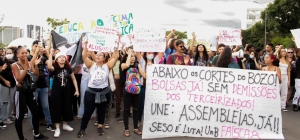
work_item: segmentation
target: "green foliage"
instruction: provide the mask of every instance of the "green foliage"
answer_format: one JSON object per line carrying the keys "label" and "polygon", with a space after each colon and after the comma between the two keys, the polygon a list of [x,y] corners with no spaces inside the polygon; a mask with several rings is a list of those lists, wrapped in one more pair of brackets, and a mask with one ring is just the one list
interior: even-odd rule
{"label": "green foliage", "polygon": [[1,40],[0,43],[0,48],[2,49],[8,45],[6,44],[2,44]]}
{"label": "green foliage", "polygon": [[261,13],[261,18],[264,19],[265,19],[265,12],[267,13],[267,24],[268,30],[274,30],[281,36],[286,36],[290,34],[290,30],[300,28],[300,10],[299,5],[300,7],[300,1],[298,0],[274,0],[274,2],[269,4],[267,8],[266,8],[264,12]]}
{"label": "green foliage", "polygon": [[[243,45],[248,44],[252,44],[256,47],[260,48],[264,48],[264,28],[265,22],[266,20],[267,26],[267,42],[265,43],[281,44],[288,48],[293,46],[292,37],[290,30],[300,28],[300,10],[299,5],[300,7],[300,1],[298,0],[274,0],[274,2],[269,4],[265,10],[261,13],[262,22],[259,22],[250,28],[246,30],[242,30],[243,41]],[[266,12],[267,16],[264,16]]]}
{"label": "green foliage", "polygon": [[279,36],[272,38],[271,42],[273,43],[271,44],[281,44],[286,48],[290,48],[294,46],[294,42],[292,40],[290,36],[286,36],[285,38],[281,37],[277,37]]}
{"label": "green foliage", "polygon": [[[175,35],[178,35],[177,39],[187,39],[187,32],[186,31],[182,32],[178,31],[175,31]],[[167,31],[166,34],[167,35],[172,31]]]}
{"label": "green foliage", "polygon": [[57,28],[55,27],[61,26],[65,24],[69,24],[70,22],[70,21],[66,19],[66,18],[62,20],[63,19],[58,19],[50,18],[48,17],[46,21],[47,21],[48,25],[52,25],[51,26],[53,29],[54,30]]}

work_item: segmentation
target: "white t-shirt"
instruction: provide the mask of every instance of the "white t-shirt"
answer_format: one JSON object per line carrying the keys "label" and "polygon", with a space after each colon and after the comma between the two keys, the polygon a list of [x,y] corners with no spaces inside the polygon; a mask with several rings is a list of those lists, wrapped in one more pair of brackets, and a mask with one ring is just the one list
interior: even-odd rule
{"label": "white t-shirt", "polygon": [[102,67],[97,66],[95,62],[92,67],[89,69],[90,75],[90,81],[89,79],[88,87],[93,88],[104,88],[108,87],[109,84],[108,83],[109,69],[107,65],[105,64],[102,65]]}

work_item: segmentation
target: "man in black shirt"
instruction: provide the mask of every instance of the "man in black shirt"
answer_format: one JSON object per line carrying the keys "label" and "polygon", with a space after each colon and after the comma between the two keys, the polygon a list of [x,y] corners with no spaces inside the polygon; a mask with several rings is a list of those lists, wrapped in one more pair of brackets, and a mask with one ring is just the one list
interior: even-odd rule
{"label": "man in black shirt", "polygon": [[297,48],[297,46],[295,40],[293,39],[295,45],[295,49],[297,57],[298,58],[295,64],[296,68],[295,73],[295,88],[296,90],[295,95],[293,99],[293,109],[294,111],[298,111],[300,98],[300,48]]}
{"label": "man in black shirt", "polygon": [[[30,54],[28,58],[29,60],[34,59],[41,59],[40,63],[38,65],[39,72],[39,76],[37,82],[37,88],[35,92],[34,93],[35,98],[40,101],[40,104],[42,108],[46,120],[47,126],[47,130],[55,131],[55,127],[52,124],[52,122],[50,114],[48,98],[49,77],[49,73],[47,67],[47,57],[49,57],[49,54],[43,46],[38,46],[39,41],[34,41],[32,47],[32,51],[34,54],[33,56],[31,55]],[[37,47],[41,47],[43,49],[39,49],[39,52],[35,52],[35,51]],[[42,113],[41,111],[40,114]]]}

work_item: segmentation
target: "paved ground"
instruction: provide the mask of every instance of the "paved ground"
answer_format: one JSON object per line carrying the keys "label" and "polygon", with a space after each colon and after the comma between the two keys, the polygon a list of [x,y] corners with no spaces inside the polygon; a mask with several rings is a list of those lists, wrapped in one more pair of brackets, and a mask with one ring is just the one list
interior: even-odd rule
{"label": "paved ground", "polygon": [[[113,140],[141,139],[141,136],[135,135],[132,131],[134,130],[131,130],[131,137],[127,138],[123,136],[123,132],[124,128],[123,123],[121,123],[116,119],[114,118],[115,112],[114,108],[111,113],[112,113],[111,128],[105,130],[105,132],[104,136],[98,136],[96,126],[94,126],[94,123],[95,119],[91,120],[87,129],[86,132],[85,136],[80,139],[85,140],[104,139]],[[293,112],[291,107],[290,105],[288,113],[287,111],[282,113],[283,119],[283,133],[286,140],[299,140],[300,138],[300,112]],[[81,120],[77,120],[77,116],[70,124],[75,130],[71,132],[62,131],[61,135],[58,139],[53,137],[54,132],[48,131],[47,131],[45,126],[40,126],[40,131],[45,135],[49,136],[50,139],[61,140],[71,140],[78,139],[77,137],[77,133],[79,129]],[[17,140],[18,138],[13,124],[7,126],[9,127],[5,129],[0,129],[0,140]],[[32,132],[32,130],[29,123],[29,119],[24,119],[23,124],[23,129],[25,137],[30,140],[33,139]],[[196,139],[196,138],[166,138],[166,140],[177,140]],[[201,138],[202,140],[211,140],[213,139],[209,139]],[[132,121],[130,121],[130,126],[132,126]]]}

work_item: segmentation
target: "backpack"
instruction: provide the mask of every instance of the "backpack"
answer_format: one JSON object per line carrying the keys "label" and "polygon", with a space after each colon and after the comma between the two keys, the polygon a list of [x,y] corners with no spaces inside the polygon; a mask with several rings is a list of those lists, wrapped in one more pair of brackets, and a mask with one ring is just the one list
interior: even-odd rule
{"label": "backpack", "polygon": [[[176,58],[176,54],[174,52],[172,55],[171,53],[172,59],[173,64],[175,64]],[[183,60],[185,60],[185,56],[187,55],[183,54]]]}
{"label": "backpack", "polygon": [[[38,79],[36,75],[30,71],[28,71],[27,69],[26,74],[22,82],[22,88],[30,92],[34,92],[36,90],[37,86],[36,82]],[[19,68],[19,66],[22,67],[24,69],[22,66],[17,63],[16,63]]]}
{"label": "backpack", "polygon": [[136,94],[140,94],[141,88],[141,77],[139,73],[138,67],[137,66],[139,65],[133,65],[135,66],[130,66],[126,71],[125,89],[125,90],[127,93]]}

